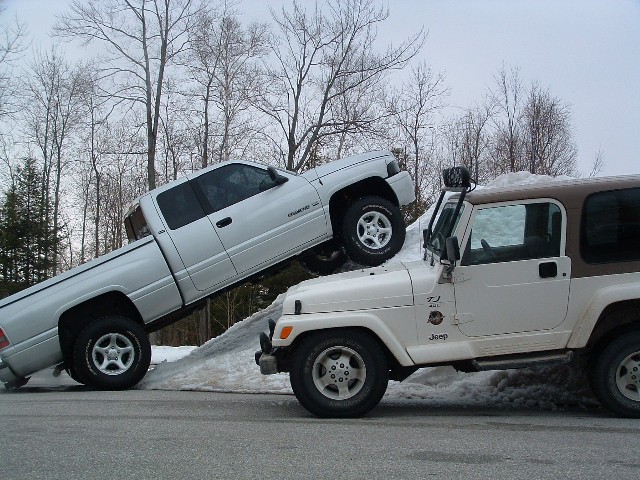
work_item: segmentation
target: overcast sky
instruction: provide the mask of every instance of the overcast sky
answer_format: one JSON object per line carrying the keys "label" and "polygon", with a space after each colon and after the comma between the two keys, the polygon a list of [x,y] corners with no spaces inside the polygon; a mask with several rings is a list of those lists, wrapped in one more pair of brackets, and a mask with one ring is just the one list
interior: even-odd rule
{"label": "overcast sky", "polygon": [[[465,108],[481,100],[494,75],[503,65],[519,67],[523,81],[527,84],[535,80],[571,106],[576,141],[579,149],[578,169],[587,174],[597,151],[602,150],[606,163],[602,175],[640,173],[640,20],[640,0],[388,0],[391,16],[378,33],[383,40],[399,42],[423,26],[428,32],[427,42],[421,55],[435,72],[445,72],[447,85],[451,88],[450,104]],[[68,0],[5,0],[5,17],[17,13],[35,38],[34,45],[44,42],[55,15],[66,7]],[[241,0],[239,9],[248,20],[269,19],[269,5],[276,10],[291,0]]]}

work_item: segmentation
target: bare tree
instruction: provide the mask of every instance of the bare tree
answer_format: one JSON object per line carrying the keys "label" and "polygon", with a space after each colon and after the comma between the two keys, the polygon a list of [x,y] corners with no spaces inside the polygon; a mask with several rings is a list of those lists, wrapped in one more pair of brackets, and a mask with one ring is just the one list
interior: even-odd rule
{"label": "bare tree", "polygon": [[189,52],[188,68],[198,87],[197,95],[202,104],[202,126],[201,155],[203,168],[210,163],[209,145],[214,134],[213,123],[216,127],[216,161],[228,160],[236,146],[251,136],[252,122],[249,116],[243,115],[251,107],[251,100],[258,89],[259,78],[255,64],[257,59],[266,54],[268,28],[265,24],[255,23],[243,27],[231,5],[225,1],[220,12],[203,10],[199,16]]}
{"label": "bare tree", "polygon": [[130,102],[144,106],[147,143],[147,179],[149,190],[156,187],[155,160],[165,73],[167,68],[187,46],[190,32],[194,24],[197,8],[194,0],[73,0],[69,12],[60,16],[54,28],[55,34],[72,39],[79,38],[86,44],[96,41],[106,48],[107,56],[102,70],[103,76],[113,79],[113,86],[108,93],[113,100]]}
{"label": "bare tree", "polygon": [[[451,156],[456,159],[456,164],[462,164],[468,167],[476,181],[482,183],[492,178],[491,166],[487,157],[491,145],[489,127],[489,121],[492,116],[492,110],[490,105],[483,105],[467,109],[462,116],[453,120],[448,127],[449,144]],[[495,139],[500,137],[494,135]]]}
{"label": "bare tree", "polygon": [[[52,211],[45,214],[52,216],[54,231],[60,230],[61,192],[63,174],[68,164],[66,156],[69,148],[71,132],[78,126],[83,95],[86,85],[85,68],[82,64],[70,65],[53,47],[50,53],[38,53],[30,66],[29,79],[26,89],[26,107],[23,112],[26,128],[26,134],[32,143],[36,145],[41,154],[43,174],[43,193],[46,197],[43,204],[52,206]],[[53,263],[57,266],[57,249],[55,249]]]}
{"label": "bare tree", "polygon": [[420,49],[425,38],[422,30],[396,47],[389,46],[384,52],[377,52],[374,48],[377,36],[376,28],[388,17],[388,11],[375,5],[373,0],[330,0],[321,8],[317,2],[308,10],[295,1],[290,12],[283,8],[280,14],[272,13],[281,40],[272,46],[272,54],[275,59],[275,67],[267,66],[265,70],[265,89],[258,104],[261,111],[273,120],[284,140],[284,147],[276,140],[277,147],[285,158],[286,168],[295,172],[305,168],[317,143],[325,137],[355,132],[361,124],[355,117],[345,118],[334,115],[341,110],[332,106],[356,89],[375,88],[390,71],[402,68]]}
{"label": "bare tree", "polygon": [[577,148],[573,140],[573,135],[571,127],[571,115],[569,106],[551,95],[549,91],[541,88],[535,81],[531,86],[523,112],[523,123],[526,127],[526,137],[525,148],[528,161],[528,169],[531,173],[555,176],[563,174],[568,175],[574,175],[577,153]]}
{"label": "bare tree", "polygon": [[430,176],[428,172],[431,167],[431,154],[435,141],[435,126],[437,121],[436,114],[444,105],[444,101],[449,92],[444,83],[444,73],[434,74],[424,62],[416,67],[412,69],[410,79],[403,83],[401,90],[394,90],[387,103],[387,110],[391,115],[400,132],[400,137],[404,143],[405,159],[403,167],[410,171],[414,180],[416,201],[411,208],[415,211],[408,220],[415,220],[424,210],[427,205],[426,190]]}
{"label": "bare tree", "polygon": [[497,115],[493,117],[495,125],[495,133],[493,157],[494,163],[494,174],[509,172],[514,172],[523,168],[522,155],[523,144],[521,119],[523,106],[522,91],[519,68],[513,66],[508,73],[504,65],[494,78],[495,86],[489,93],[489,97],[496,110]]}
{"label": "bare tree", "polygon": [[16,18],[8,23],[6,18],[1,17],[4,7],[0,6],[0,114],[0,118],[15,112],[18,107],[16,101],[16,86],[14,70],[16,66],[16,62],[27,48],[26,43],[27,27]]}
{"label": "bare tree", "polygon": [[602,151],[598,150],[594,157],[591,169],[588,175],[588,178],[592,178],[598,176],[601,172],[604,167],[605,163],[604,155]]}

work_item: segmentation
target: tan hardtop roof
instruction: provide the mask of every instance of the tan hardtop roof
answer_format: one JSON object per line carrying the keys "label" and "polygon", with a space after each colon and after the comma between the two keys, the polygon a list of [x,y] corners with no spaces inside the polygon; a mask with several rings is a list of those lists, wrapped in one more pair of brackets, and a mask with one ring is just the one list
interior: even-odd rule
{"label": "tan hardtop roof", "polygon": [[556,199],[563,203],[566,208],[580,208],[585,197],[593,192],[640,187],[640,175],[629,175],[627,176],[602,177],[583,179],[571,179],[553,180],[548,182],[522,185],[512,185],[504,187],[492,187],[476,190],[466,195],[466,200],[473,204],[481,204],[538,198],[551,198]]}

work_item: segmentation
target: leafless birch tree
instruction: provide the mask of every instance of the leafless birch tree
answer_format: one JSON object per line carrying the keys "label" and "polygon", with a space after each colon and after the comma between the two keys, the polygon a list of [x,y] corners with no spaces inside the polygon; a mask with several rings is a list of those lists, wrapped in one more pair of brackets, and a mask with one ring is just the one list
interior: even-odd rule
{"label": "leafless birch tree", "polygon": [[259,77],[256,70],[256,61],[266,53],[268,29],[266,24],[252,23],[244,27],[230,4],[224,1],[220,11],[202,10],[193,34],[187,67],[197,85],[197,96],[202,106],[202,130],[200,148],[203,168],[211,162],[210,144],[215,143],[214,160],[219,161],[228,160],[237,146],[251,137],[255,122],[246,114],[258,88]]}
{"label": "leafless birch tree", "polygon": [[427,183],[431,177],[430,172],[432,158],[430,154],[433,149],[436,135],[435,127],[437,122],[436,113],[443,107],[448,91],[444,84],[444,77],[442,73],[435,74],[424,62],[411,70],[411,75],[407,81],[403,83],[401,89],[394,91],[387,102],[387,110],[392,117],[400,133],[398,140],[403,141],[406,154],[404,168],[410,172],[414,181],[416,200],[415,204],[411,207],[414,211],[411,220],[415,220],[426,207],[426,195]]}
{"label": "leafless birch tree", "polygon": [[265,69],[264,92],[257,107],[274,122],[283,140],[282,145],[274,135],[275,142],[283,155],[287,170],[298,171],[305,168],[318,141],[337,134],[355,132],[362,125],[357,119],[334,116],[339,109],[331,107],[357,88],[372,89],[391,71],[402,68],[420,49],[424,40],[423,32],[419,32],[396,47],[388,46],[382,53],[375,50],[377,30],[388,16],[388,11],[377,6],[373,0],[331,0],[321,5],[317,2],[310,6],[294,2],[290,11],[284,8],[279,14],[271,12],[280,39],[272,48],[273,66],[267,65]]}
{"label": "leafless birch tree", "polygon": [[59,17],[54,29],[55,34],[71,39],[80,38],[86,45],[95,42],[104,47],[106,54],[102,71],[103,77],[111,79],[113,84],[106,93],[116,101],[122,101],[143,106],[147,143],[147,178],[149,190],[156,187],[155,161],[164,81],[166,70],[188,45],[190,31],[194,25],[197,8],[194,0],[73,0],[69,12]]}

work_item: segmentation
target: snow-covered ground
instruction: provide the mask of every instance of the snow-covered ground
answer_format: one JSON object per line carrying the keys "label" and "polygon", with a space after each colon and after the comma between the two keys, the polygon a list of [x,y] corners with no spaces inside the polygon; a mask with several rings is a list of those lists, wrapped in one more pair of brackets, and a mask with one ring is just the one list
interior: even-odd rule
{"label": "snow-covered ground", "polygon": [[[582,370],[573,365],[557,367],[544,367],[473,373],[459,373],[450,367],[423,368],[402,382],[391,382],[382,403],[406,403],[430,406],[453,406],[462,408],[475,406],[530,407],[545,409],[554,409],[566,405],[591,407],[597,404],[591,393]],[[137,387],[144,389],[222,391],[245,393],[292,393],[287,374],[262,376],[254,359],[254,352],[259,349],[258,336],[261,331],[266,331],[268,318],[278,319],[282,306],[282,295],[271,306],[236,324],[226,332],[200,347],[153,347],[153,363],[159,363]],[[421,259],[422,230],[428,225],[431,211],[427,211],[418,221],[408,227],[405,247],[388,263]],[[519,172],[498,177],[486,187],[549,182],[552,178]]]}

